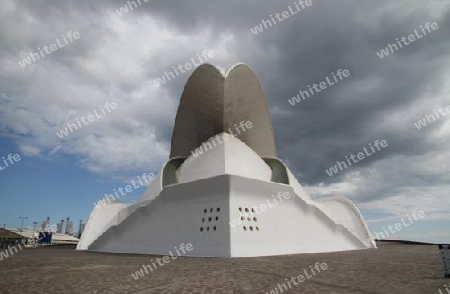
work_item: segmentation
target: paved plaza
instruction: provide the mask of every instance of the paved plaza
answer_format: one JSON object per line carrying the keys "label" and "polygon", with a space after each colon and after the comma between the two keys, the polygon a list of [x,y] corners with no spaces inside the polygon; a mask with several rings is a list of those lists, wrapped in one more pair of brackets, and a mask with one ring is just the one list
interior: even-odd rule
{"label": "paved plaza", "polygon": [[276,289],[278,284],[286,283],[286,279],[304,274],[304,270],[318,262],[324,262],[328,265],[327,269],[296,285],[291,282],[292,288],[287,291],[274,293],[360,293],[377,294],[381,293],[430,294],[438,293],[438,289],[449,283],[450,279],[444,278],[439,258],[439,251],[436,245],[408,245],[397,243],[378,243],[380,249],[343,252],[266,257],[225,259],[219,258],[196,258],[180,257],[135,280],[131,275],[156,258],[156,256],[123,254],[112,254],[76,251],[68,248],[55,248],[25,249],[7,258],[0,262],[0,293],[146,293],[265,293]]}

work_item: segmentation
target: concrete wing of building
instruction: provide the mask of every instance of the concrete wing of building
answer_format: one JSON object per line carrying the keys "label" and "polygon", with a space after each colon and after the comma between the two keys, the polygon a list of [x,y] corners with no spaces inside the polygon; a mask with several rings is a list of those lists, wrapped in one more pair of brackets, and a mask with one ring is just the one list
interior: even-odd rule
{"label": "concrete wing of building", "polygon": [[248,130],[241,132],[236,137],[245,143],[262,157],[276,157],[276,151],[273,128],[263,91],[257,77],[249,67],[244,64],[238,64],[231,68],[225,78],[218,69],[208,63],[198,67],[193,73],[186,84],[182,95],[176,117],[171,146],[170,158],[179,157],[188,157],[194,149],[210,138],[222,132],[236,133],[236,129],[242,121],[252,123],[253,127]]}

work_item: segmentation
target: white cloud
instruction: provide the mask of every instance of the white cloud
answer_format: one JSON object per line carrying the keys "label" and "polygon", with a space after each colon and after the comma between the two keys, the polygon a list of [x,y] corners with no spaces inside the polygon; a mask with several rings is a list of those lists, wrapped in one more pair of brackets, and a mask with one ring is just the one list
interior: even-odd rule
{"label": "white cloud", "polygon": [[337,196],[347,197],[356,202],[360,208],[392,214],[392,216],[370,221],[375,222],[398,219],[414,210],[423,210],[427,216],[427,220],[450,220],[450,213],[447,208],[450,207],[450,199],[447,194],[450,189],[450,182],[445,180],[445,176],[449,174],[450,151],[440,152],[435,151],[421,156],[394,156],[382,159],[376,162],[369,167],[359,168],[355,165],[353,170],[349,169],[342,182],[324,186],[306,187],[307,191],[315,198],[319,199]]}
{"label": "white cloud", "polygon": [[35,156],[40,155],[40,150],[39,148],[35,146],[25,145],[20,144],[19,147],[20,152],[26,156]]}
{"label": "white cloud", "polygon": [[[181,93],[169,93],[165,86],[157,87],[151,81],[179,64],[184,64],[204,50],[214,50],[218,61],[229,57],[227,49],[233,41],[232,35],[213,35],[207,27],[189,36],[180,34],[168,24],[147,15],[134,15],[126,19],[111,14],[104,16],[102,29],[80,30],[81,39],[60,49],[60,55],[54,53],[23,69],[9,60],[0,60],[0,64],[7,65],[5,74],[11,81],[19,79],[23,80],[20,91],[9,91],[1,95],[0,102],[1,107],[0,114],[3,132],[15,134],[21,152],[28,156],[42,155],[51,158],[57,153],[61,156],[70,155],[81,160],[77,163],[93,172],[111,176],[117,172],[128,173],[144,170],[159,170],[169,154],[169,143],[156,133],[161,127],[169,128],[173,125],[176,109]],[[56,133],[77,119],[92,113],[107,101],[116,102],[119,108],[59,140]],[[55,39],[61,32],[61,28],[51,28],[43,39]],[[187,80],[189,72],[178,78],[179,82]],[[73,54],[71,59],[61,58],[65,54]],[[30,46],[24,53],[37,49]],[[38,26],[45,27],[45,19]],[[13,58],[19,59],[20,53]]]}

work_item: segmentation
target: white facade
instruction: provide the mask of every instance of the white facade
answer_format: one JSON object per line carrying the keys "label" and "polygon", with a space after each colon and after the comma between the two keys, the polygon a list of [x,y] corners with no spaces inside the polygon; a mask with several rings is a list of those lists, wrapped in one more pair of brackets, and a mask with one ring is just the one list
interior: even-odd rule
{"label": "white facade", "polygon": [[[259,128],[269,142],[274,142],[270,135],[271,125],[267,126],[267,119],[258,121],[257,128],[246,130],[252,134],[235,137],[225,134],[224,126],[237,119],[227,111],[235,106],[216,110],[223,111],[223,121],[214,126],[215,134],[205,141],[215,145],[198,156],[187,155],[181,142],[192,136],[191,147],[201,141],[200,137],[205,135],[204,128],[189,134],[183,133],[182,129],[174,130],[174,135],[182,133],[174,153],[180,154],[169,159],[137,204],[114,203],[94,209],[86,226],[77,249],[107,252],[157,254],[166,255],[178,245],[191,243],[194,249],[185,255],[213,257],[244,257],[323,252],[376,248],[365,222],[356,206],[348,200],[339,197],[319,204],[312,200],[288,168],[276,156],[271,144],[268,149],[261,145],[263,141],[258,133]],[[234,103],[231,94],[240,96],[249,94],[255,88],[257,95],[261,95],[256,78],[251,76],[248,83],[240,83],[233,88],[229,83],[239,83],[224,77],[227,88],[221,92],[214,84],[214,90],[190,88],[191,78],[186,86],[183,98],[185,105],[191,99],[187,92],[206,93],[228,97],[224,104]],[[190,107],[191,114],[177,114],[177,125],[185,127],[178,119],[195,119],[195,110]],[[245,77],[249,69],[240,65],[230,71],[240,70],[230,76]],[[258,106],[262,114],[266,108],[264,97],[259,96],[252,99],[264,104]],[[203,71],[201,76],[216,76],[207,74],[207,70],[214,70],[208,65],[206,69],[201,66],[198,70]],[[237,112],[236,116],[241,117],[246,113]],[[234,89],[227,94],[228,87]],[[198,84],[198,77],[193,81]],[[205,119],[210,123],[214,120]],[[239,87],[245,88],[240,92]]]}

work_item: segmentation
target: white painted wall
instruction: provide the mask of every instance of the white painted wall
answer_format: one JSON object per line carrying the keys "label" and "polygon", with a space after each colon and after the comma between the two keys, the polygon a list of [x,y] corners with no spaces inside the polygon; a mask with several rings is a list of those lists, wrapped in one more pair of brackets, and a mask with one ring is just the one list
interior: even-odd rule
{"label": "white painted wall", "polygon": [[[263,159],[256,154],[257,153],[240,140],[235,137],[228,135],[228,139],[226,142],[224,138],[225,133],[220,133],[220,138],[223,143],[219,143],[215,137],[210,138],[207,142],[211,144],[213,148],[208,150],[198,157],[190,156],[181,166],[179,170],[180,179],[180,183],[186,183],[201,179],[209,178],[225,174],[236,175],[252,179],[258,179],[264,181],[270,182],[272,174],[271,168],[267,165]],[[213,141],[217,142],[215,148],[213,143]]]}
{"label": "white painted wall", "polygon": [[[227,195],[228,187],[228,179],[223,177],[185,184],[169,186],[164,189],[161,195],[145,206],[138,209],[129,217],[118,226],[114,226],[88,249],[96,251],[126,253],[142,253],[167,255],[170,250],[181,244],[191,243],[195,249],[187,255],[196,256],[210,256],[229,257],[228,199]],[[219,217],[218,221],[214,220],[217,215]],[[210,231],[205,230],[209,225]],[[207,220],[211,216],[211,223]],[[201,221],[205,217],[205,224]],[[212,229],[216,225],[216,232]],[[219,207],[221,212],[216,212]],[[208,213],[203,213],[206,208]],[[200,232],[202,226],[204,231]],[[209,212],[212,207],[213,212]]]}
{"label": "white painted wall", "polygon": [[131,205],[119,202],[113,202],[99,207],[94,207],[94,209],[91,213],[82,235],[79,242],[77,246],[77,250],[84,250],[88,249],[89,245],[93,242],[102,234],[114,223],[117,218],[119,212],[123,209]]}
{"label": "white painted wall", "polygon": [[[162,172],[165,165],[164,165],[160,172],[159,172],[149,185],[148,187],[141,198],[140,201],[146,201],[155,199],[160,193],[162,190]],[[167,164],[167,163],[168,162],[164,163]]]}
{"label": "white painted wall", "polygon": [[342,224],[362,241],[370,245],[371,248],[376,248],[376,244],[371,235],[369,229],[362,216],[358,208],[349,200],[345,198],[335,198],[320,203],[327,208],[330,212],[333,218],[336,223]]}
{"label": "white painted wall", "polygon": [[[194,250],[187,255],[196,256],[241,257],[339,251],[376,247],[368,232],[367,226],[358,209],[348,200],[340,199],[319,203],[312,200],[291,172],[287,169],[290,185],[279,184],[270,182],[272,172],[270,168],[252,149],[236,138],[230,138],[197,157],[191,156],[183,163],[177,172],[181,183],[162,188],[161,171],[144,194],[140,202],[132,205],[120,203],[113,203],[93,211],[77,248],[105,252],[157,254],[166,255],[171,249],[182,244],[192,243]],[[257,221],[247,221],[234,228],[230,226],[229,222],[240,218],[239,208],[251,208],[268,202],[275,204],[272,195],[276,195],[280,192],[289,192],[290,198],[260,214],[250,213],[252,220],[255,216]],[[362,241],[369,241],[373,246],[366,246]]]}
{"label": "white painted wall", "polygon": [[[194,256],[243,257],[350,250],[367,248],[364,244],[341,224],[336,224],[317,207],[302,200],[290,186],[247,179],[236,176],[223,175],[217,177],[168,187],[153,201],[137,209],[124,221],[117,226],[113,226],[102,236],[88,250],[123,253],[140,253],[165,255],[173,248],[182,244],[191,243],[195,249],[187,254]],[[247,222],[232,229],[228,222],[239,217],[239,207],[250,208],[264,203],[279,192],[289,192],[291,197],[275,206],[260,214],[253,213],[258,221]],[[254,231],[243,231],[244,224],[248,227],[252,224]],[[210,226],[210,232],[200,232],[200,227],[206,228]],[[211,215],[212,221],[207,221]],[[216,225],[216,231],[211,230]],[[201,222],[204,216],[205,223]],[[255,230],[257,225],[260,231]],[[219,220],[215,221],[217,215]]]}
{"label": "white painted wall", "polygon": [[[288,254],[325,252],[360,249],[366,248],[358,239],[341,225],[335,223],[330,219],[317,207],[306,202],[296,195],[292,188],[286,185],[278,184],[268,184],[236,177],[232,177],[231,181],[230,218],[239,217],[239,207],[246,207],[259,206],[269,201],[273,207],[259,214],[253,213],[251,218],[256,217],[258,221],[244,222],[241,227],[231,228],[231,257],[237,257],[262,256]],[[292,197],[282,202],[276,197],[279,192],[289,192]],[[248,226],[258,226],[259,230],[250,231]],[[277,200],[278,204],[274,206],[273,194]],[[246,226],[247,230],[242,229]]]}

